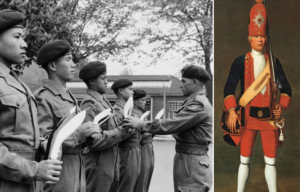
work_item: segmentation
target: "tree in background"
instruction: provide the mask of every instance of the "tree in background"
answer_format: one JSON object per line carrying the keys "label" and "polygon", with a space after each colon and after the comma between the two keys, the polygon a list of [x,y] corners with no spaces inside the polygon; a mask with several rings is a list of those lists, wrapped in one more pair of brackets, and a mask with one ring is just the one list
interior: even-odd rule
{"label": "tree in background", "polygon": [[[212,59],[212,48],[213,44],[212,33],[212,15],[213,9],[212,4],[212,0],[191,0],[187,1],[177,0],[154,0],[150,1],[142,1],[144,7],[147,7],[143,13],[143,17],[147,18],[148,24],[139,30],[137,33],[143,37],[140,39],[147,39],[149,44],[155,44],[149,53],[142,50],[140,52],[145,55],[155,63],[162,57],[169,52],[172,52],[176,54],[181,54],[182,58],[183,64],[189,64],[202,65],[209,73],[212,77],[211,65]],[[210,101],[212,101],[212,86],[213,82],[212,81],[207,85]]]}
{"label": "tree in background", "polygon": [[112,55],[118,54],[118,52],[125,49],[131,52],[133,47],[137,45],[138,41],[131,41],[127,39],[118,38],[119,34],[128,27],[134,25],[134,19],[131,18],[132,13],[139,6],[130,0],[118,1],[120,0],[43,0],[0,0],[0,9],[6,9],[8,8],[22,12],[25,16],[26,28],[26,41],[28,45],[27,52],[28,59],[24,66],[28,66],[36,61],[37,52],[43,44],[52,40],[59,39],[65,39],[69,41],[73,47],[75,62],[88,59],[88,57],[92,57],[103,60]]}

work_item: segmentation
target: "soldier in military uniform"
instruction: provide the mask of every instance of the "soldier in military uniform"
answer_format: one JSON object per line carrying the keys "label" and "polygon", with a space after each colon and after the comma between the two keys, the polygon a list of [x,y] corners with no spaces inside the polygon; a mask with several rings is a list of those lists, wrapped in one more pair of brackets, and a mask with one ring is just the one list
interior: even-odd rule
{"label": "soldier in military uniform", "polygon": [[[141,150],[139,142],[140,136],[140,132],[135,130],[134,130],[131,135],[129,134],[127,139],[124,140],[118,144],[119,148],[120,160],[120,175],[119,192],[135,192],[137,188],[137,185],[140,172],[141,158]],[[124,119],[124,107],[129,97],[133,95],[132,86],[132,81],[125,79],[119,79],[113,83],[111,89],[114,91],[118,98],[115,103],[113,107],[116,113],[118,124],[122,124]]]}
{"label": "soldier in military uniform", "polygon": [[206,70],[197,66],[190,65],[185,67],[181,70],[182,76],[182,84],[181,88],[183,93],[187,98],[180,109],[175,114],[172,118],[161,120],[155,120],[147,122],[143,121],[140,121],[136,124],[133,120],[138,121],[133,117],[129,117],[124,121],[128,122],[123,124],[126,126],[139,127],[142,133],[145,131],[154,134],[173,134],[176,141],[176,154],[174,158],[174,167],[173,171],[174,183],[174,192],[203,191],[209,191],[212,184],[212,173],[211,162],[207,154],[210,142],[212,144],[212,107],[207,98],[206,95],[205,83],[210,80],[210,76]]}
{"label": "soldier in military uniform", "polygon": [[[245,124],[245,128],[241,130],[241,134],[237,136],[226,133],[224,137],[225,141],[236,146],[240,143],[240,164],[238,174],[238,192],[243,192],[250,173],[250,164],[252,157],[255,140],[257,133],[260,132],[263,148],[265,164],[265,175],[269,190],[273,192],[277,192],[276,179],[276,169],[275,164],[277,149],[280,144],[278,140],[278,130],[268,120],[273,118],[277,119],[281,117],[282,109],[288,109],[291,101],[291,88],[283,71],[281,64],[276,57],[274,66],[275,76],[279,81],[282,86],[280,90],[281,94],[279,103],[274,109],[272,106],[273,99],[271,78],[267,79],[270,75],[270,71],[264,72],[270,70],[269,63],[269,58],[267,54],[263,52],[266,40],[266,28],[267,16],[265,6],[258,0],[257,4],[252,7],[250,14],[249,35],[248,39],[252,49],[252,51],[235,59],[231,67],[227,81],[224,90],[224,100],[225,110],[229,112],[229,116],[227,124],[230,130],[236,131],[236,125],[237,121],[241,124],[236,110],[240,101],[235,98],[235,92],[237,84],[240,80],[242,98],[249,98],[250,102],[245,104],[244,120]],[[256,94],[250,92],[251,86],[258,82],[261,84],[265,82],[261,87]],[[259,77],[264,77],[261,81]]]}
{"label": "soldier in military uniform", "polygon": [[37,122],[37,115],[36,102],[30,90],[17,76],[11,68],[12,64],[24,64],[26,57],[26,51],[27,45],[24,41],[23,21],[24,17],[21,13],[11,10],[1,10],[0,13],[0,191],[27,192],[35,192],[35,180],[57,182],[61,169],[62,162],[58,160],[49,160],[36,162],[37,151],[40,146],[39,130]]}
{"label": "soldier in military uniform", "polygon": [[[41,133],[47,140],[51,134],[58,128],[60,122],[66,115],[70,114],[70,109],[76,106],[78,108],[77,101],[71,92],[66,87],[66,83],[72,80],[75,74],[75,65],[73,62],[70,43],[64,40],[57,40],[44,44],[38,52],[37,63],[43,67],[47,72],[49,79],[46,83],[34,92],[34,94],[38,102],[38,121]],[[58,183],[54,184],[45,183],[43,187],[43,191],[86,192],[85,170],[81,153],[82,151],[82,144],[85,143],[87,137],[88,137],[95,133],[99,133],[98,125],[91,122],[87,122],[83,124],[62,143],[62,152],[63,168],[60,176],[60,180]]]}
{"label": "soldier in military uniform", "polygon": [[[141,170],[140,175],[138,181],[138,186],[136,192],[148,192],[150,186],[151,178],[153,173],[154,167],[154,154],[152,142],[153,142],[153,136],[151,133],[145,132],[143,133],[142,133],[140,138],[141,152]],[[142,116],[146,106],[146,98],[147,94],[145,91],[137,89],[133,89],[134,95],[134,107],[132,111],[132,116],[136,117],[140,119]],[[146,120],[148,119],[144,119],[142,120]]]}
{"label": "soldier in military uniform", "polygon": [[102,124],[100,135],[98,135],[94,138],[90,138],[88,142],[88,147],[84,151],[83,156],[86,167],[87,192],[117,192],[118,188],[119,174],[119,150],[117,144],[118,142],[127,137],[128,128],[119,126],[112,106],[103,94],[105,94],[108,82],[106,76],[107,71],[105,63],[97,61],[93,62],[90,62],[81,69],[79,76],[86,84],[88,88],[87,94],[82,101],[81,105],[81,109],[87,109],[87,115],[85,121],[93,121],[94,117],[106,109],[110,109],[112,113],[108,121]]}

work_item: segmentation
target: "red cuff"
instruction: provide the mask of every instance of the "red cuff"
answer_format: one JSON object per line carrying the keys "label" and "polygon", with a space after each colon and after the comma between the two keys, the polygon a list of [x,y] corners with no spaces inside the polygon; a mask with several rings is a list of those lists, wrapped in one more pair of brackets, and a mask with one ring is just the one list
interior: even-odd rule
{"label": "red cuff", "polygon": [[226,109],[226,111],[227,111],[232,108],[237,108],[237,105],[236,100],[234,95],[230,95],[225,98],[224,99],[224,105]]}
{"label": "red cuff", "polygon": [[285,94],[281,94],[280,96],[280,100],[279,104],[286,110],[289,108],[291,101],[291,97],[289,95]]}

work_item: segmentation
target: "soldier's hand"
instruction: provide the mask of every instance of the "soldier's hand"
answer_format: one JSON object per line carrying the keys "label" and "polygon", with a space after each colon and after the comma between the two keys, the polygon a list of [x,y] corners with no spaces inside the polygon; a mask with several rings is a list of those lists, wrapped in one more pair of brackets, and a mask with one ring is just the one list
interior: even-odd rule
{"label": "soldier's hand", "polygon": [[36,180],[41,181],[46,181],[51,183],[55,183],[59,181],[59,176],[62,169],[62,166],[63,162],[58,160],[45,160],[40,162],[39,161],[37,171]]}
{"label": "soldier's hand", "polygon": [[130,116],[128,117],[127,118],[123,120],[123,126],[129,127],[133,128],[140,129],[142,128],[142,124],[143,120],[141,120],[135,117]]}
{"label": "soldier's hand", "polygon": [[88,137],[94,134],[100,134],[100,130],[101,132],[99,125],[92,122],[87,122],[83,124],[77,129],[81,129],[79,130],[87,137]]}
{"label": "soldier's hand", "polygon": [[282,109],[282,107],[279,103],[278,105],[277,103],[276,108],[277,109],[273,110],[273,114],[276,120],[277,119],[281,119]]}
{"label": "soldier's hand", "polygon": [[239,123],[240,124],[239,120],[238,119],[238,116],[235,110],[236,109],[233,109],[229,111],[229,116],[227,124],[228,129],[229,127],[230,132],[235,133],[236,131],[236,122],[238,121]]}

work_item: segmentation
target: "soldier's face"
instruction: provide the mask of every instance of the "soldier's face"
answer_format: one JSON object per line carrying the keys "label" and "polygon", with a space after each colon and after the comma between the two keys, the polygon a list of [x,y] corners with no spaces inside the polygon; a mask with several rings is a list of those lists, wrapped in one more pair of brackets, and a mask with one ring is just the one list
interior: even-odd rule
{"label": "soldier's face", "polygon": [[181,79],[182,83],[181,88],[184,96],[189,96],[193,93],[194,93],[195,86],[194,86],[195,84],[193,79],[190,79],[182,77],[182,81]]}
{"label": "soldier's face", "polygon": [[54,62],[55,64],[55,75],[61,80],[65,82],[71,81],[74,77],[75,73],[75,65],[73,61],[73,58],[71,53],[68,53],[63,56],[59,58]]}
{"label": "soldier's face", "polygon": [[99,92],[100,94],[104,94],[106,91],[108,82],[107,79],[106,73],[99,75],[98,77],[94,79],[94,83],[93,81],[95,87],[95,91]]}
{"label": "soldier's face", "polygon": [[22,64],[25,62],[26,56],[26,51],[27,45],[24,40],[24,32],[22,28],[12,28],[0,33],[0,61],[8,66],[10,66],[13,64]]}
{"label": "soldier's face", "polygon": [[145,109],[146,103],[146,97],[144,97],[134,100],[134,103],[138,109],[143,110]]}
{"label": "soldier's face", "polygon": [[124,99],[127,100],[129,99],[129,97],[133,96],[133,91],[132,86],[127,86],[129,87],[121,88],[119,90]]}
{"label": "soldier's face", "polygon": [[250,43],[253,50],[254,49],[256,51],[261,52],[263,50],[265,43],[265,36],[252,36],[252,39]]}

